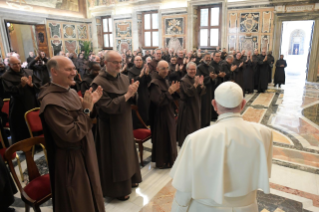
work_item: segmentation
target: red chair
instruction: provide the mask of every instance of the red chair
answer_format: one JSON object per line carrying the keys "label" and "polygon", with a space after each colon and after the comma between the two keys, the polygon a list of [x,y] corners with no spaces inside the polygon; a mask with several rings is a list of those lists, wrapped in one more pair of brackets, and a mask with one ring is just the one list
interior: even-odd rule
{"label": "red chair", "polygon": [[5,157],[10,159],[13,154],[17,151],[23,151],[26,157],[26,161],[29,179],[29,183],[23,188],[16,174],[12,161],[8,159],[9,168],[11,172],[17,186],[21,194],[21,198],[25,204],[25,211],[28,212],[30,211],[30,205],[34,210],[36,212],[41,212],[40,205],[49,200],[52,196],[51,191],[50,180],[49,173],[41,176],[32,156],[32,150],[33,146],[38,144],[45,145],[45,139],[42,137],[35,137],[33,138],[29,138],[18,142],[14,144],[7,149],[5,153]]}
{"label": "red chair", "polygon": [[[16,159],[18,164],[19,169],[22,182],[24,181],[24,178],[21,166],[20,160],[18,154],[17,155],[15,151],[11,156],[12,157],[8,159],[11,160],[12,160]],[[1,141],[0,141],[3,148],[0,149],[0,154],[4,161],[7,162],[5,157],[5,153],[7,149],[7,147],[5,146],[1,132],[0,130],[0,137]]]}
{"label": "red chair", "polygon": [[138,111],[138,107],[135,105],[131,105],[132,110],[135,111],[137,117],[141,123],[145,128],[141,128],[133,130],[134,140],[138,145],[140,158],[141,164],[143,166],[144,166],[143,159],[143,149],[144,151],[143,143],[147,141],[147,140],[151,138],[151,131],[147,126],[141,117]]}
{"label": "red chair", "polygon": [[[7,114],[8,121],[9,119],[9,106],[10,100],[8,97],[7,99],[3,99],[4,104],[2,108],[2,112]],[[6,122],[5,125],[6,126],[3,128],[8,129],[10,130],[9,122]]]}
{"label": "red chair", "polygon": [[79,91],[77,92],[80,97],[82,97],[82,93],[83,92]]}
{"label": "red chair", "polygon": [[[39,112],[40,108],[38,107],[30,110],[25,113],[25,120],[31,136],[32,139],[34,136],[35,138],[34,133],[42,132],[43,130],[42,124],[41,120],[39,116]],[[44,145],[40,144],[44,152],[47,161],[47,154]],[[43,137],[45,136],[42,134],[38,136],[35,137]],[[32,156],[34,156],[34,149],[33,147]]]}

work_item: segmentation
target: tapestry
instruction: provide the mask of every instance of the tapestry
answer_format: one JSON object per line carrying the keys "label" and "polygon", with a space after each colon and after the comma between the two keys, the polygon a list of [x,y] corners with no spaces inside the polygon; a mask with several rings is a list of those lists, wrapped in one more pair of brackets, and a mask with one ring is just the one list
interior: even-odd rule
{"label": "tapestry", "polygon": [[121,53],[124,53],[124,50],[131,50],[132,52],[132,39],[117,39],[116,42],[116,50]]}
{"label": "tapestry", "polygon": [[70,39],[74,38],[72,39],[76,38],[75,25],[67,24],[63,24],[63,32],[64,38],[70,38],[68,39],[72,38]]}
{"label": "tapestry", "polygon": [[62,51],[62,41],[60,40],[51,40],[51,44],[53,55],[54,56],[59,55],[59,52]]}
{"label": "tapestry", "polygon": [[20,3],[23,3],[27,5],[31,5],[50,8],[66,10],[78,12],[79,10],[79,0],[6,0],[6,2],[10,5],[14,7],[15,5],[20,6]]}
{"label": "tapestry", "polygon": [[270,36],[268,35],[263,35],[261,38],[260,52],[262,52],[263,48],[264,50],[265,48],[268,53],[270,42]]}
{"label": "tapestry", "polygon": [[241,13],[240,16],[240,32],[258,32],[259,22],[259,13]]}
{"label": "tapestry", "polygon": [[270,33],[271,25],[271,12],[263,12],[263,20],[262,33]]}
{"label": "tapestry", "polygon": [[115,24],[115,28],[116,38],[121,38],[123,39],[132,37],[132,21],[119,21],[121,22],[115,21],[114,24]]}
{"label": "tapestry", "polygon": [[228,36],[228,51],[232,51],[236,49],[236,35],[232,35]]}
{"label": "tapestry", "polygon": [[50,32],[51,38],[61,38],[61,25],[56,23],[49,23]]}
{"label": "tapestry", "polygon": [[258,49],[258,36],[239,36],[239,47],[240,51],[245,50],[246,52],[250,51],[252,52],[255,50],[253,49]]}
{"label": "tapestry", "polygon": [[65,43],[65,53],[77,53],[77,42],[74,40],[66,40]]}
{"label": "tapestry", "polygon": [[184,48],[184,38],[182,37],[168,37],[170,38],[165,38],[165,48],[172,49],[176,52],[180,50],[183,50]]}
{"label": "tapestry", "polygon": [[77,27],[78,39],[88,39],[87,30],[87,26],[85,25],[78,25]]}
{"label": "tapestry", "polygon": [[165,31],[165,35],[177,35],[184,34],[184,18],[180,17],[182,18],[166,18],[164,22],[165,26],[164,27]]}

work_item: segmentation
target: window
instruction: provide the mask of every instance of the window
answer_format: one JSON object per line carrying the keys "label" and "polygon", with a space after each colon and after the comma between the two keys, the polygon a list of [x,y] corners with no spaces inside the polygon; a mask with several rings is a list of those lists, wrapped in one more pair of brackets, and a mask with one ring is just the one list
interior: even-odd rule
{"label": "window", "polygon": [[199,33],[198,38],[198,44],[199,48],[212,49],[216,49],[214,48],[221,45],[221,17],[222,19],[221,12],[221,5],[215,5],[213,6],[205,6],[199,7],[199,15],[198,24],[199,28],[198,33]]}
{"label": "window", "polygon": [[112,18],[109,16],[105,16],[107,17],[102,17],[102,29],[103,43],[103,49],[113,49],[113,29]]}
{"label": "window", "polygon": [[143,15],[143,48],[157,48],[159,45],[159,35],[158,33],[159,23],[157,11],[155,12],[144,12]]}

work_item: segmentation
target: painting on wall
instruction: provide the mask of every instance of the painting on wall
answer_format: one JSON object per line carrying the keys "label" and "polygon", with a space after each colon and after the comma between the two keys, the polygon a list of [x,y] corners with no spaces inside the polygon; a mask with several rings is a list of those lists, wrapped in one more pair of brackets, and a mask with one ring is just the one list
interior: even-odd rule
{"label": "painting on wall", "polygon": [[78,38],[81,39],[86,39],[88,38],[87,31],[87,26],[85,25],[78,25],[77,28]]}
{"label": "painting on wall", "polygon": [[271,17],[272,17],[271,15],[272,13],[268,11],[269,12],[265,11],[267,12],[263,12],[263,20],[262,33],[270,33],[271,25]]}
{"label": "painting on wall", "polygon": [[262,52],[263,49],[266,49],[267,53],[268,52],[270,44],[270,36],[268,35],[263,35],[261,38],[260,52]]}
{"label": "painting on wall", "polygon": [[236,33],[237,25],[237,13],[230,13],[229,16],[229,27],[228,25],[229,29],[229,33]]}
{"label": "painting on wall", "polygon": [[12,6],[20,6],[20,3],[23,3],[30,7],[32,5],[36,6],[52,8],[57,9],[73,11],[78,12],[79,10],[79,0],[6,0],[7,4],[11,5]]}
{"label": "painting on wall", "polygon": [[245,50],[246,52],[250,51],[252,52],[255,50],[253,49],[258,49],[258,36],[239,36],[239,47],[240,51]]}
{"label": "painting on wall", "polygon": [[185,33],[184,30],[184,18],[182,17],[178,18],[166,18],[164,21],[165,36],[166,35],[180,35]]}
{"label": "painting on wall", "polygon": [[259,13],[241,13],[240,16],[240,32],[258,32],[259,24]]}
{"label": "painting on wall", "polygon": [[125,51],[130,50],[132,51],[132,39],[117,39],[116,42],[116,50],[119,52],[124,53],[124,49]]}
{"label": "painting on wall", "polygon": [[236,49],[236,35],[232,35],[228,36],[228,51],[232,51]]}
{"label": "painting on wall", "polygon": [[50,32],[51,38],[61,38],[61,25],[56,23],[49,23]]}
{"label": "painting on wall", "polygon": [[132,21],[127,21],[128,20],[124,21],[116,21],[114,22],[115,26],[116,38],[123,38],[121,39],[132,37]]}
{"label": "painting on wall", "polygon": [[62,41],[60,40],[51,40],[51,45],[52,51],[54,56],[59,55],[59,52],[62,51]]}
{"label": "painting on wall", "polygon": [[71,39],[69,38],[73,39],[76,38],[75,25],[69,24],[63,24],[63,32],[64,38],[68,38]]}
{"label": "painting on wall", "polygon": [[65,40],[65,53],[77,53],[77,41],[73,40]]}
{"label": "painting on wall", "polygon": [[174,49],[175,52],[181,50],[185,49],[184,48],[184,37],[171,37],[167,38],[163,38],[165,39],[164,44],[165,42],[165,48]]}

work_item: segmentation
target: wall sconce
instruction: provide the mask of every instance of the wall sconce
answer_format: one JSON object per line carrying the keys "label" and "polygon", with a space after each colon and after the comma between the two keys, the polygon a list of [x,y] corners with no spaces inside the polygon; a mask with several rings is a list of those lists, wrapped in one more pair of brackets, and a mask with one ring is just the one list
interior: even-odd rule
{"label": "wall sconce", "polygon": [[13,32],[14,30],[13,24],[12,23],[8,23],[7,21],[7,27],[9,31],[9,33]]}

